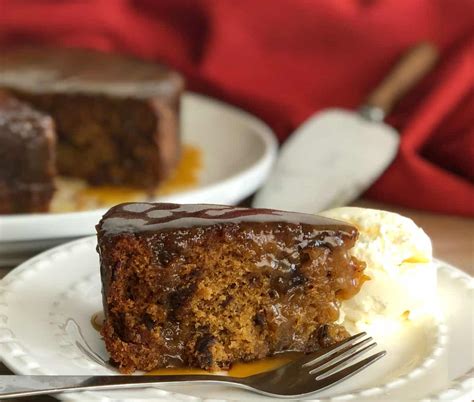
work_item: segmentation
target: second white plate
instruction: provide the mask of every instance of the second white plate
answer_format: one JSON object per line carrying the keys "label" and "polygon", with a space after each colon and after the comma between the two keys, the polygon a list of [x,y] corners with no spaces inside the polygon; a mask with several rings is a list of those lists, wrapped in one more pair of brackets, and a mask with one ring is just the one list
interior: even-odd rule
{"label": "second white plate", "polygon": [[[193,189],[172,194],[158,199],[163,202],[235,204],[251,194],[260,186],[268,175],[276,156],[277,142],[271,129],[260,120],[233,106],[200,95],[188,93],[182,99],[182,139],[184,143],[199,149],[201,153],[203,166],[200,172],[197,186]],[[95,232],[95,226],[105,211],[104,208],[78,212],[6,215],[0,215],[0,258],[14,246],[18,249],[28,250],[28,242],[49,239],[56,239],[89,235]],[[11,246],[13,241],[20,244]]]}

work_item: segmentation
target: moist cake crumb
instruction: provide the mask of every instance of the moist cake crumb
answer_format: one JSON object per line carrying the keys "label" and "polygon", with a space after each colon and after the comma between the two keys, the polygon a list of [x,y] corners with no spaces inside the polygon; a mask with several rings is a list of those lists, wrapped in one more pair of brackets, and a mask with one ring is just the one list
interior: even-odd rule
{"label": "moist cake crumb", "polygon": [[210,370],[228,369],[235,361],[252,361],[286,351],[310,352],[329,345],[348,336],[347,331],[337,323],[340,300],[351,297],[358,292],[364,280],[363,272],[365,264],[350,256],[349,251],[356,241],[358,233],[356,227],[333,220],[316,216],[263,209],[253,209],[211,205],[193,205],[134,203],[118,205],[107,212],[97,227],[105,318],[102,334],[112,361],[123,373],[167,367],[195,367]]}

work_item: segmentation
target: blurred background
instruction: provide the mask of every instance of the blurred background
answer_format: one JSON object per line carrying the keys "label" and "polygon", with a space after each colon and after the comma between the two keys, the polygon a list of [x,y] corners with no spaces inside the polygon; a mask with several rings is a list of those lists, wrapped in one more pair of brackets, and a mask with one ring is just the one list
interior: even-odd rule
{"label": "blurred background", "polygon": [[20,45],[38,45],[80,47],[130,54],[150,60],[165,62],[185,75],[188,89],[219,98],[248,110],[268,123],[281,141],[314,112],[327,107],[357,108],[408,47],[421,41],[430,41],[440,48],[441,58],[436,68],[400,102],[386,120],[402,134],[400,152],[392,165],[372,186],[366,195],[372,199],[415,208],[473,216],[474,144],[473,51],[474,3],[469,0],[444,1],[440,0],[401,1],[389,0],[314,1],[295,0],[249,1],[187,0],[69,0],[0,0],[0,47],[5,48]]}
{"label": "blurred background", "polygon": [[[394,154],[362,185],[342,201],[400,211],[418,219],[434,239],[469,231],[469,236],[458,236],[455,247],[472,248],[472,217],[474,213],[474,4],[471,0],[427,0],[407,1],[385,0],[316,1],[294,0],[229,1],[225,0],[0,0],[0,64],[8,59],[7,52],[18,47],[79,48],[93,49],[101,52],[134,56],[152,62],[164,63],[184,75],[186,89],[232,104],[263,120],[271,129],[279,144],[284,144],[307,119],[328,108],[340,108],[355,112],[409,49],[421,43],[428,44],[437,51],[437,62],[393,104],[385,118],[385,124],[394,128],[399,146],[394,145]],[[304,142],[292,155],[295,169],[308,179],[325,177],[332,168],[330,156],[327,171],[318,167],[310,168],[313,155],[325,155],[324,145],[307,143],[312,155],[297,158]],[[203,168],[216,172],[234,167],[245,156],[234,155],[213,139],[213,155],[221,154],[221,165],[208,165]],[[267,170],[234,197],[222,197],[222,202],[238,202],[266,182],[270,167],[268,156]],[[198,162],[192,149],[186,149],[188,163],[181,166],[179,180],[190,181],[185,171]],[[357,147],[367,147],[366,164],[377,157],[377,144],[361,140]],[[107,188],[108,200],[118,200],[132,193]],[[187,198],[176,198],[188,202],[203,200],[191,192]],[[14,227],[3,222],[3,236]],[[231,134],[219,128],[216,138]],[[349,165],[344,168],[357,173],[359,167]],[[23,230],[33,224],[33,220],[25,220]],[[264,198],[271,199],[278,192],[270,191]],[[463,261],[472,260],[472,255],[464,254]],[[199,105],[196,113],[205,119]],[[233,189],[228,187],[223,193],[233,194]],[[234,186],[246,186],[245,181]],[[25,240],[11,237],[10,241]],[[217,115],[224,113],[217,107]]]}

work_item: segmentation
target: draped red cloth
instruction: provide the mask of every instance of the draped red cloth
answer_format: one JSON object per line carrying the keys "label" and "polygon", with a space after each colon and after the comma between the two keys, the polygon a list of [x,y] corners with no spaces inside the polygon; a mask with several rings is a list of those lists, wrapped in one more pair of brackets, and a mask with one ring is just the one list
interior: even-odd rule
{"label": "draped red cloth", "polygon": [[404,50],[422,40],[433,41],[441,50],[441,63],[398,106],[387,120],[401,132],[401,146],[397,158],[366,194],[373,199],[432,211],[474,216],[474,2],[470,0],[424,0],[410,1],[388,0],[307,1],[303,0],[69,0],[0,0],[0,48],[20,44],[42,44],[93,48],[133,54],[147,59],[164,61],[186,74],[190,89],[209,94],[241,106],[264,119],[275,131],[280,140],[284,140],[298,125],[314,112],[327,107],[356,108],[387,72]]}

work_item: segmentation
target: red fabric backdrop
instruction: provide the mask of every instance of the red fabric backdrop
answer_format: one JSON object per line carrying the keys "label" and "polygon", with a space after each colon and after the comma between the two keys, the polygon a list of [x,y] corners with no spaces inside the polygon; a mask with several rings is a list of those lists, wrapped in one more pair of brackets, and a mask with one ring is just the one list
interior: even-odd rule
{"label": "red fabric backdrop", "polygon": [[309,115],[322,108],[334,106],[355,108],[407,47],[421,40],[431,40],[440,47],[443,57],[438,67],[404,99],[387,120],[401,132],[401,146],[398,158],[366,194],[374,199],[411,207],[456,214],[474,215],[474,0],[419,0],[415,1],[385,0],[319,0],[202,0],[196,1],[174,0],[0,0],[0,48],[12,45],[38,43],[92,48],[129,53],[149,59],[164,61],[186,74],[191,89],[212,95],[246,108],[270,123],[281,141]]}

